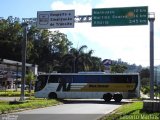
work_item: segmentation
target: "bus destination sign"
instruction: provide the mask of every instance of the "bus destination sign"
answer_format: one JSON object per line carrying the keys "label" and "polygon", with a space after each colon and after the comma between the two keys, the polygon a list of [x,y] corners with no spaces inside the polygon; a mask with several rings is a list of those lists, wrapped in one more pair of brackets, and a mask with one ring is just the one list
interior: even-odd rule
{"label": "bus destination sign", "polygon": [[134,25],[147,25],[148,23],[148,7],[146,6],[142,6],[140,7],[131,7],[115,8],[104,8],[92,9],[92,27],[105,26],[117,26]]}
{"label": "bus destination sign", "polygon": [[73,10],[62,10],[58,11],[59,10],[55,11],[38,11],[37,14],[37,27],[40,28],[47,28],[45,29],[54,28],[74,28],[74,21],[75,11]]}

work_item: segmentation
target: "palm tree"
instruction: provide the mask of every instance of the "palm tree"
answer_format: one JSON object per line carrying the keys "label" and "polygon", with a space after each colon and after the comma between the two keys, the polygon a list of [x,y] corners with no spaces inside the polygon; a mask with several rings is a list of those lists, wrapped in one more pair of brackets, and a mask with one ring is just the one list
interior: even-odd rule
{"label": "palm tree", "polygon": [[84,49],[88,48],[86,47],[88,46],[84,45],[82,46],[78,49],[72,48],[71,51],[70,51],[73,56],[73,66],[74,64],[73,70],[74,72],[78,72],[78,67],[80,63],[84,64],[82,62],[84,61],[85,53],[84,54]]}
{"label": "palm tree", "polygon": [[104,71],[105,68],[102,62],[101,58],[93,56],[92,56],[91,60],[92,58],[92,65],[90,69],[90,70],[95,71]]}
{"label": "palm tree", "polygon": [[71,66],[70,68],[72,72],[77,72],[81,70],[85,71],[87,67],[87,65],[91,64],[91,58],[90,60],[91,56],[92,52],[93,54],[93,50],[91,50],[87,53],[84,52],[84,49],[88,48],[87,47],[86,45],[82,45],[80,48],[76,49],[77,48],[72,48],[69,52],[68,54],[64,55],[63,60],[65,64],[65,65],[69,65]]}
{"label": "palm tree", "polygon": [[87,53],[86,52],[82,58],[82,62],[83,61],[81,64],[83,71],[90,71],[92,66],[93,66],[93,64],[92,55],[94,51],[93,50],[89,50]]}

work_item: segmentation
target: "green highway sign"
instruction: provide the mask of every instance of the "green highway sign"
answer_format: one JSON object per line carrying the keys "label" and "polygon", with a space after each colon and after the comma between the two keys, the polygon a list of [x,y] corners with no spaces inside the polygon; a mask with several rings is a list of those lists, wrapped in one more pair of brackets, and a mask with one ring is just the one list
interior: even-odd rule
{"label": "green highway sign", "polygon": [[104,8],[92,9],[92,27],[105,26],[117,26],[134,25],[147,25],[148,23],[148,7],[146,6],[142,6],[140,7],[130,7],[114,8]]}

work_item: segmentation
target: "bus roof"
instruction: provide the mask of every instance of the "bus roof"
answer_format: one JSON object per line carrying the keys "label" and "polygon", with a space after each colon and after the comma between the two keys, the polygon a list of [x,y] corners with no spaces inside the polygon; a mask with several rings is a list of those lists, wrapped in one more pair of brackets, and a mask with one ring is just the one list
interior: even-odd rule
{"label": "bus roof", "polygon": [[77,73],[43,73],[38,75],[139,75],[139,73],[113,73],[99,72],[81,72]]}

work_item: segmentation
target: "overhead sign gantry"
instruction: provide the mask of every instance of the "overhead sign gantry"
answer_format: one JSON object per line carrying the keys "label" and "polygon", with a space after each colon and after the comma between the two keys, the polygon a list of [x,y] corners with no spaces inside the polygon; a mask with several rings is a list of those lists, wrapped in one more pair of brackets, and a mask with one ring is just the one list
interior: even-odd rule
{"label": "overhead sign gantry", "polygon": [[100,8],[92,9],[92,15],[87,15],[75,16],[75,10],[65,10],[47,11],[38,11],[37,14],[37,21],[36,21],[38,29],[39,28],[49,29],[52,28],[74,28],[74,23],[77,22],[77,23],[84,22],[92,22],[92,27],[109,26],[116,26],[135,25],[147,25],[148,23],[148,7],[146,6],[141,6],[139,7],[129,7],[111,8]]}

